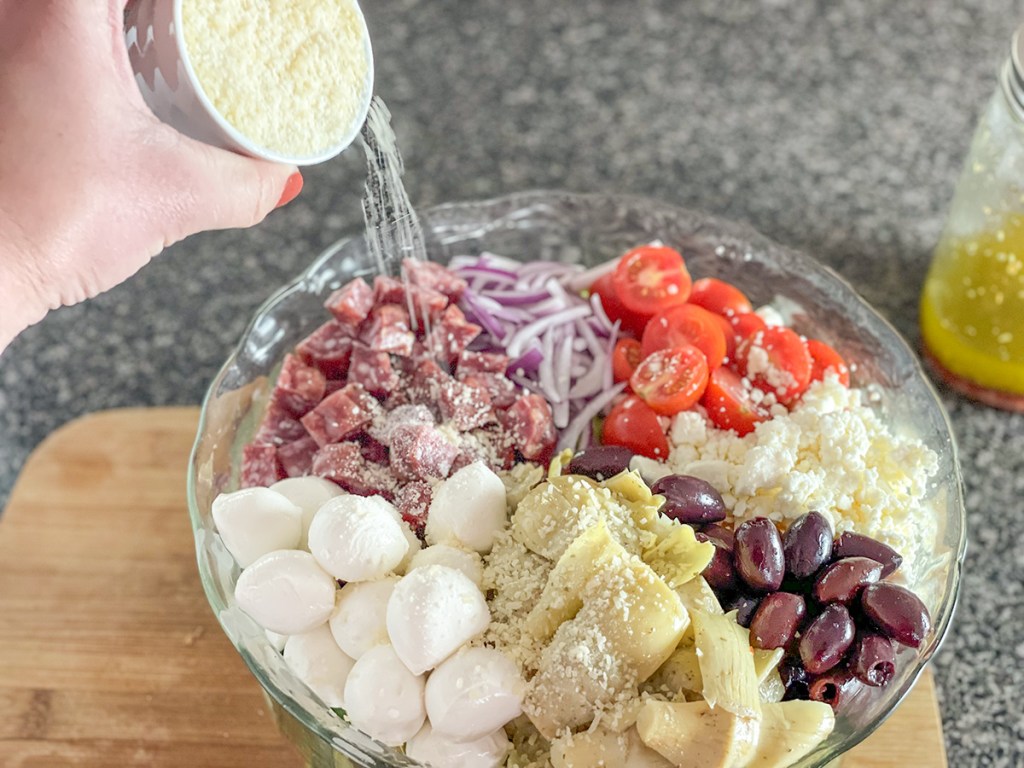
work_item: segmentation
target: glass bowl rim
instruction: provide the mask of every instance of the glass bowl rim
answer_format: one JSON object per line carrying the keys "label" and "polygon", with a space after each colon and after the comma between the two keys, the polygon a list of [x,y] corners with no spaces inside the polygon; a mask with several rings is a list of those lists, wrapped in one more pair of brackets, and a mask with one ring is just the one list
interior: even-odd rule
{"label": "glass bowl rim", "polygon": [[[849,300],[861,305],[886,332],[901,356],[910,361],[914,376],[923,385],[929,408],[939,414],[951,454],[958,535],[950,564],[950,590],[941,596],[939,621],[934,627],[934,638],[927,649],[919,655],[903,689],[874,720],[856,732],[844,751],[826,756],[826,762],[844,754],[867,738],[888,719],[913,688],[922,673],[945,639],[957,607],[967,543],[967,526],[963,482],[956,438],[949,416],[919,358],[893,324],[865,300],[846,279],[830,267],[802,251],[785,246],[762,234],[750,225],[638,195],[606,193],[580,193],[558,190],[534,189],[480,200],[445,202],[420,211],[428,241],[431,236],[430,220],[456,211],[465,217],[477,211],[482,214],[497,209],[512,211],[560,201],[579,204],[613,203],[680,216],[698,216],[707,228],[728,234],[758,249],[778,251],[800,261],[807,261],[836,283]],[[315,274],[343,248],[364,236],[363,228],[355,228],[328,246],[298,275],[272,293],[258,308],[204,395],[195,439],[190,453],[186,489],[190,519],[196,544],[197,565],[201,564],[200,535],[203,523],[196,496],[196,463],[207,425],[210,405],[223,379],[244,349],[246,341],[262,321],[281,303],[304,286]],[[201,582],[208,602],[223,630],[265,692],[304,727],[334,747],[338,746],[337,734],[325,730],[303,708],[266,676],[259,663],[240,648],[222,618],[221,611],[225,608],[200,567]],[[478,220],[474,228],[485,231],[487,224]]]}

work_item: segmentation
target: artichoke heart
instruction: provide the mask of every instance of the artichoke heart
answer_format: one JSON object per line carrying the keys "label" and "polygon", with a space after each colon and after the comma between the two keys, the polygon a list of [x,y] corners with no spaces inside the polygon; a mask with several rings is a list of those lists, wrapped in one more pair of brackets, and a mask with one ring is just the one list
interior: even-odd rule
{"label": "artichoke heart", "polygon": [[758,741],[760,717],[739,716],[720,707],[712,708],[706,701],[684,702],[665,702],[652,699],[646,701],[637,721],[637,730],[644,743],[658,752],[678,768],[740,768],[748,765]]}
{"label": "artichoke heart", "polygon": [[520,501],[512,518],[512,535],[530,550],[550,560],[558,560],[577,536],[600,521],[606,522],[615,539],[631,553],[638,553],[651,541],[652,533],[636,527],[633,510],[617,499],[609,489],[586,477],[579,475],[564,475],[550,478],[533,489]]}
{"label": "artichoke heart", "polygon": [[656,544],[644,551],[643,558],[666,582],[673,589],[677,588],[701,574],[711,561],[715,551],[715,545],[709,541],[701,542],[697,541],[693,528],[688,525],[679,525]]}

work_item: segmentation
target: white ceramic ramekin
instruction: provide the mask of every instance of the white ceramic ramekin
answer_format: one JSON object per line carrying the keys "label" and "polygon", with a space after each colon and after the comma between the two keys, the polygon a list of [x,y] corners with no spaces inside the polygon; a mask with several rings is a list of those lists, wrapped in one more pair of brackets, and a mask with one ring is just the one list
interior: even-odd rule
{"label": "white ceramic ramekin", "polygon": [[354,141],[366,117],[373,91],[373,61],[369,35],[362,12],[355,0],[350,0],[357,13],[368,61],[367,73],[357,117],[341,140],[318,154],[306,156],[289,156],[261,146],[245,136],[224,119],[207,96],[191,64],[182,32],[182,0],[137,0],[130,3],[125,17],[125,34],[131,65],[145,101],[158,118],[186,135],[209,144],[251,156],[293,165],[314,165],[336,156]]}

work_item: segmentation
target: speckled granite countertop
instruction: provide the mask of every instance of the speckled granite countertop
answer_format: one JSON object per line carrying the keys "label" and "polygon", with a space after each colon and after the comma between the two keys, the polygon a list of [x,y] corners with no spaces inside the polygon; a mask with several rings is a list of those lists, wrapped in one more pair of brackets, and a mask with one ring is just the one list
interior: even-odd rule
{"label": "speckled granite countertop", "polygon": [[[912,341],[917,341],[916,299],[976,117],[992,89],[1011,31],[1024,15],[1019,3],[906,0],[899,3],[720,0],[674,1],[573,0],[559,4],[534,0],[371,0],[364,3],[376,50],[377,90],[388,102],[406,159],[409,194],[417,204],[486,197],[529,188],[627,192],[646,195],[749,223],[779,242],[808,251],[841,272]],[[336,161],[309,171],[300,198],[254,230],[201,235],[173,248],[127,284],[84,306],[61,310],[21,336],[0,359],[0,504],[30,450],[51,431],[80,414],[117,406],[197,403],[257,305],[326,245],[359,224],[363,158],[352,150]],[[1024,545],[1024,416],[1009,416],[944,395],[961,448],[972,539],[958,615],[936,665],[951,767],[1024,765]]]}

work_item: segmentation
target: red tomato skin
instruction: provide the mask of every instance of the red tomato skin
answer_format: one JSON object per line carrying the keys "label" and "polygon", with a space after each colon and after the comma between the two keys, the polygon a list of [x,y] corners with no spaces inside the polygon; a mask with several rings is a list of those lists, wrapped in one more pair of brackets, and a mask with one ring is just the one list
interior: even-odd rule
{"label": "red tomato skin", "polygon": [[726,346],[725,358],[723,360],[723,364],[732,364],[735,360],[736,349],[737,343],[733,328],[726,317],[717,314],[711,313],[711,317],[715,319],[722,331]]}
{"label": "red tomato skin", "polygon": [[738,314],[727,318],[733,330],[734,343],[738,345],[758,332],[766,330],[768,327],[767,323],[756,313],[746,313]]}
{"label": "red tomato skin", "polygon": [[608,273],[596,280],[590,290],[591,294],[596,293],[600,298],[604,311],[612,322],[619,321],[622,330],[633,335],[637,338],[641,337],[645,328],[653,313],[646,314],[634,312],[626,307],[619,299],[615,291],[612,273]]}
{"label": "red tomato skin", "polygon": [[[782,404],[789,405],[795,402],[810,384],[812,368],[812,359],[803,340],[792,330],[783,326],[769,326],[763,331],[756,333],[738,345],[737,352],[737,363],[739,371],[750,379],[753,384],[767,393],[773,393]],[[749,357],[756,346],[766,351],[770,362],[770,366],[788,376],[789,381],[785,383],[773,382],[769,380],[769,374],[759,371],[752,374],[749,369]]]}
{"label": "red tomato skin", "polygon": [[701,400],[710,420],[719,428],[734,431],[741,436],[747,435],[754,430],[757,424],[768,419],[770,415],[768,411],[752,399],[749,391],[745,389],[741,376],[727,367],[723,367],[711,372],[710,378]]}
{"label": "red tomato skin", "polygon": [[638,397],[630,395],[614,406],[604,421],[601,443],[607,445],[619,445],[631,449],[634,453],[658,460],[664,461],[669,455],[668,441],[657,415]]}
{"label": "red tomato skin", "polygon": [[693,283],[688,301],[709,311],[727,317],[740,314],[751,313],[753,309],[751,302],[741,290],[732,284],[716,278],[702,278]]}
{"label": "red tomato skin", "polygon": [[702,352],[695,346],[685,344],[671,348],[658,350],[645,357],[634,372],[630,380],[631,389],[655,412],[662,415],[670,416],[688,409],[698,402],[707,384],[709,373],[707,361]]}
{"label": "red tomato skin", "polygon": [[685,303],[690,293],[692,281],[680,252],[666,246],[645,245],[632,249],[622,256],[613,274],[613,284],[619,300],[632,312],[653,314],[670,306]]}
{"label": "red tomato skin", "polygon": [[655,315],[646,326],[642,339],[642,349],[645,356],[659,350],[686,344],[694,345],[704,353],[709,369],[717,368],[722,364],[728,349],[726,338],[719,323],[721,318],[696,305],[684,304],[661,311]]}
{"label": "red tomato skin", "polygon": [[836,373],[839,381],[845,387],[850,387],[850,369],[840,354],[830,346],[823,342],[813,339],[808,339],[805,344],[812,359],[812,366],[811,381],[820,381],[824,380],[825,373],[830,370]]}
{"label": "red tomato skin", "polygon": [[615,382],[628,381],[643,358],[640,341],[629,338],[620,338],[615,345],[612,357],[613,377]]}

